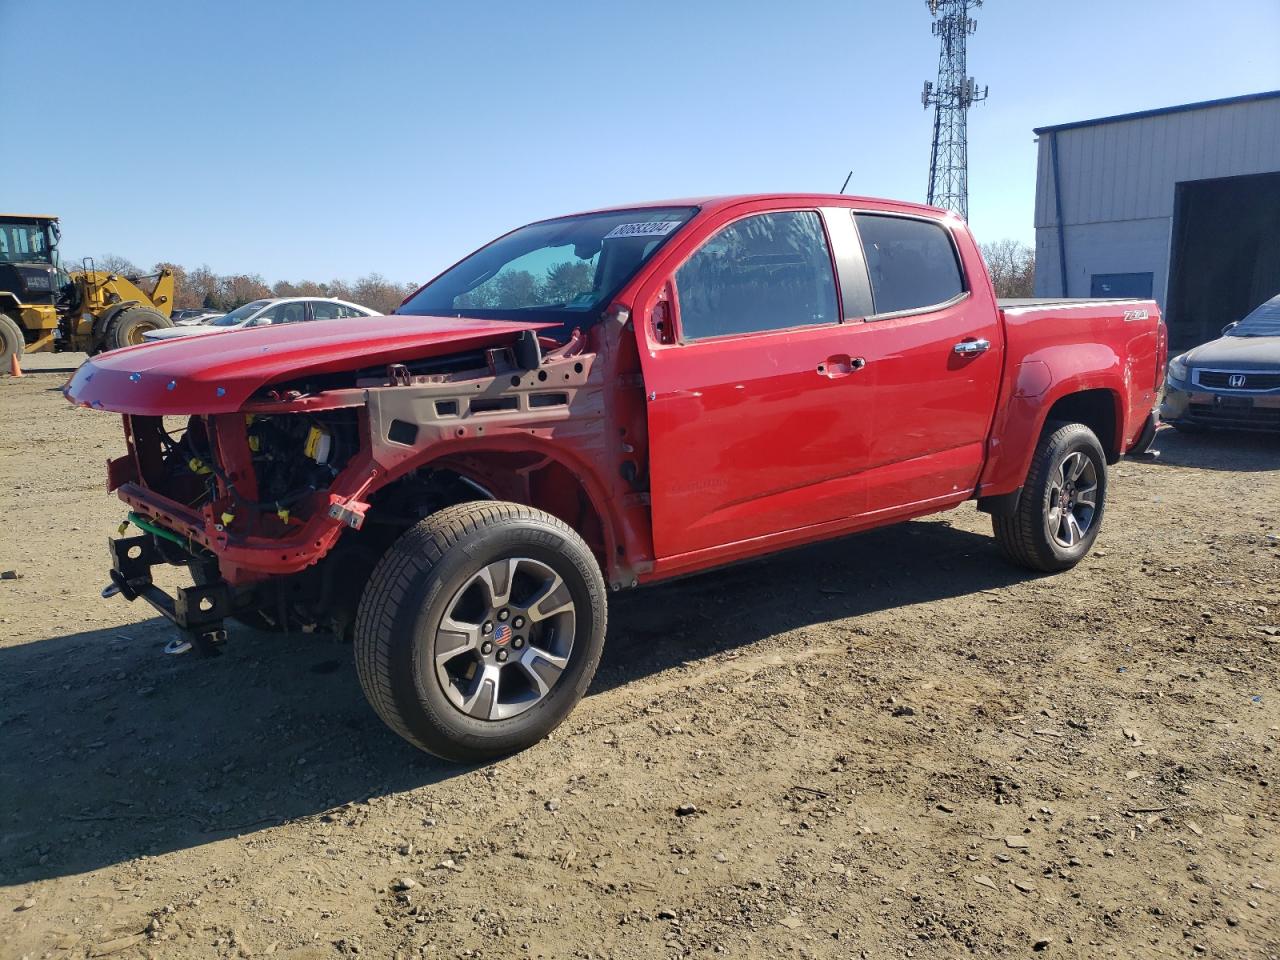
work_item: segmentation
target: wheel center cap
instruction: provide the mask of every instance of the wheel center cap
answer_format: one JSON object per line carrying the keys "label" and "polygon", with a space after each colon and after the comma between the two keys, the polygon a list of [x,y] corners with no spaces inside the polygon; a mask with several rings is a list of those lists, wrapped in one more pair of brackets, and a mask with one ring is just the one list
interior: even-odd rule
{"label": "wheel center cap", "polygon": [[509,624],[501,623],[496,626],[494,633],[494,641],[497,645],[502,646],[507,644],[511,640],[513,633],[512,627]]}

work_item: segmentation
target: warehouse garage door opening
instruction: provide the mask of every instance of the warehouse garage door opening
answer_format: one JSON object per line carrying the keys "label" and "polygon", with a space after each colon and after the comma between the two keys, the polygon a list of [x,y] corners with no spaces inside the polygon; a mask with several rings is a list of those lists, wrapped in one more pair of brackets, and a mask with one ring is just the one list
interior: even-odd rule
{"label": "warehouse garage door opening", "polygon": [[1280,173],[1181,183],[1177,185],[1173,230],[1172,265],[1166,314],[1174,347],[1191,346],[1219,336],[1221,329],[1280,291]]}
{"label": "warehouse garage door opening", "polygon": [[1035,295],[1045,297],[1134,297],[1156,299],[1169,323],[1171,348],[1177,353],[1218,336],[1222,328],[1280,291],[1280,90],[1038,128]]}

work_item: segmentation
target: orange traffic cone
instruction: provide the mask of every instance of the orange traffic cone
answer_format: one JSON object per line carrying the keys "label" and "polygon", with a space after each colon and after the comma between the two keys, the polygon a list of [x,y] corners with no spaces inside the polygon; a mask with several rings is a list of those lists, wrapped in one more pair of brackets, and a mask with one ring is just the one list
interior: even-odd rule
{"label": "orange traffic cone", "polygon": [[24,377],[19,361],[18,355],[15,351],[11,356],[10,371],[10,375],[16,378]]}

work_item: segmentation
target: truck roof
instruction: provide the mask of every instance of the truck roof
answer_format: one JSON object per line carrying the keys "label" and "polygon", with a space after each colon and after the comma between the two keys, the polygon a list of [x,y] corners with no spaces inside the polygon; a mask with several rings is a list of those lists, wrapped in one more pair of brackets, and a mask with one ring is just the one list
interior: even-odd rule
{"label": "truck roof", "polygon": [[944,209],[923,204],[880,198],[867,197],[844,194],[781,192],[770,193],[718,195],[642,201],[630,203],[614,204],[604,207],[581,211],[582,214],[634,209],[694,206],[707,210],[766,200],[791,200],[806,203],[845,205],[871,205],[903,210],[913,210],[934,215],[948,213]]}
{"label": "truck roof", "polygon": [[0,219],[15,220],[40,220],[57,221],[60,217],[53,215],[25,214],[8,213],[0,213]]}

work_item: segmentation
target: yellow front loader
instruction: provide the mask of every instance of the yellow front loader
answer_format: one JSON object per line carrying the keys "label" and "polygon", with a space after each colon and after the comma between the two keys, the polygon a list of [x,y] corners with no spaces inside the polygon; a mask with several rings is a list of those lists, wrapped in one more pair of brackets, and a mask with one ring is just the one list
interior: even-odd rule
{"label": "yellow front loader", "polygon": [[59,263],[56,246],[60,235],[57,217],[0,214],[0,371],[8,371],[12,357],[40,351],[79,351],[91,353],[142,343],[145,331],[173,326],[170,318],[174,293],[174,276],[168,269],[149,277],[125,276],[96,269],[89,260],[80,271],[66,272]]}

